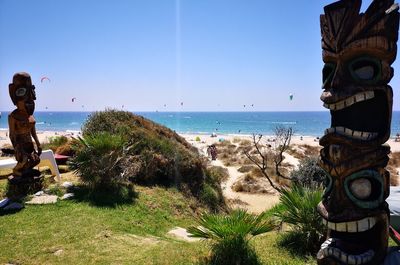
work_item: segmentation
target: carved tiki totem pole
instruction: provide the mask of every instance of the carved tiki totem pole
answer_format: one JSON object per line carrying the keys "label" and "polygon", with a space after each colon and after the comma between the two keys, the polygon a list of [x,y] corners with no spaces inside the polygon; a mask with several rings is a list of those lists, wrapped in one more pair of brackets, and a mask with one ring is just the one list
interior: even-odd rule
{"label": "carved tiki totem pole", "polygon": [[365,13],[360,13],[361,0],[343,0],[324,7],[325,14],[321,16],[321,24],[323,59],[325,65],[323,69],[323,92],[321,98],[326,108],[330,109],[331,117],[331,126],[320,140],[321,149],[320,165],[330,176],[323,199],[318,206],[318,210],[328,227],[327,239],[322,245],[317,257],[319,265],[336,264],[361,264],[376,265],[381,264],[386,254],[388,242],[388,206],[385,200],[389,194],[389,173],[385,169],[390,151],[390,146],[384,145],[390,135],[393,90],[388,84],[394,72],[391,66],[396,57],[399,22],[398,6],[391,0],[374,0]]}
{"label": "carved tiki totem pole", "polygon": [[[36,100],[35,87],[32,83],[30,75],[26,73],[22,72],[20,73],[16,73],[13,77],[13,82],[9,86],[9,93],[13,103],[18,108],[11,112],[8,117],[9,129],[9,136],[15,151],[15,156],[17,163],[13,170],[13,174],[9,179],[9,197],[22,197],[36,185],[40,182],[39,180],[40,172],[32,168],[39,164],[41,151],[40,143],[37,136],[35,126],[35,120],[33,116],[35,105],[34,100]],[[37,152],[31,139],[33,138],[37,147]]]}

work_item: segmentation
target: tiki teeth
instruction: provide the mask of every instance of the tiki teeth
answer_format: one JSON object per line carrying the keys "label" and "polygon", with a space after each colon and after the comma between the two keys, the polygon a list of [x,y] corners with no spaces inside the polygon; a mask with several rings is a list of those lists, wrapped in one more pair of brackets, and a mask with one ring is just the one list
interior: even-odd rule
{"label": "tiki teeth", "polygon": [[356,103],[364,101],[371,99],[375,97],[375,95],[374,91],[368,91],[366,92],[361,92],[355,95],[343,100],[339,101],[335,103],[330,104],[324,103],[323,106],[328,109],[335,111],[343,109],[348,107]]}
{"label": "tiki teeth", "polygon": [[366,231],[374,227],[376,223],[376,218],[374,217],[368,217],[363,219],[355,221],[338,223],[330,222],[324,219],[323,222],[329,229],[334,230],[340,232],[350,232],[348,233],[362,232]]}
{"label": "tiki teeth", "polygon": [[365,132],[353,130],[343,127],[340,126],[336,127],[332,127],[325,130],[325,135],[329,134],[330,133],[337,133],[341,135],[347,136],[354,139],[363,140],[372,140],[378,136],[378,133],[374,132]]}
{"label": "tiki teeth", "polygon": [[320,250],[318,254],[318,256],[322,256],[327,257],[332,256],[336,258],[346,264],[359,265],[361,265],[367,263],[371,261],[375,254],[373,250],[369,250],[361,254],[357,255],[348,254],[338,248],[330,246],[334,241],[330,241],[328,244],[329,239],[323,243]]}

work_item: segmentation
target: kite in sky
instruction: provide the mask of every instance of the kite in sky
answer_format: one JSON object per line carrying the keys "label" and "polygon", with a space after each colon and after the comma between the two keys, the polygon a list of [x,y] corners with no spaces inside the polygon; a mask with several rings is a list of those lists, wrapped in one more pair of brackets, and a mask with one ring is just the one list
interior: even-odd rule
{"label": "kite in sky", "polygon": [[41,83],[45,82],[44,81],[44,80],[48,80],[50,83],[50,79],[47,77],[45,76],[41,78]]}

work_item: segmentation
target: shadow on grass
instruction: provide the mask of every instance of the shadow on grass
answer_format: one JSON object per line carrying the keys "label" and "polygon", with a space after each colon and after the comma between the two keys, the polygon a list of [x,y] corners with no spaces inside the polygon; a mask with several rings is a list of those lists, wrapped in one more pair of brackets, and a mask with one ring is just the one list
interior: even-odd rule
{"label": "shadow on grass", "polygon": [[21,211],[22,209],[23,211],[23,208],[21,209],[6,210],[0,209],[0,216],[3,216],[15,214]]}
{"label": "shadow on grass", "polygon": [[91,205],[99,207],[105,207],[114,208],[121,205],[131,204],[135,202],[136,198],[138,197],[138,193],[134,189],[133,185],[124,186],[120,187],[104,187],[100,188],[92,189],[87,186],[83,185],[80,185],[69,188],[68,191],[74,193],[74,197],[70,200],[78,202],[87,202]]}
{"label": "shadow on grass", "polygon": [[315,256],[324,240],[313,237],[315,238],[310,238],[306,235],[299,231],[294,230],[292,231],[284,232],[279,235],[277,242],[277,246],[281,248],[286,249],[291,255],[303,258],[309,256]]}
{"label": "shadow on grass", "polygon": [[256,265],[260,265],[262,264],[254,248],[249,244],[241,239],[236,240],[234,239],[228,239],[220,242],[216,244],[211,244],[211,255],[202,258],[195,264],[200,265]]}

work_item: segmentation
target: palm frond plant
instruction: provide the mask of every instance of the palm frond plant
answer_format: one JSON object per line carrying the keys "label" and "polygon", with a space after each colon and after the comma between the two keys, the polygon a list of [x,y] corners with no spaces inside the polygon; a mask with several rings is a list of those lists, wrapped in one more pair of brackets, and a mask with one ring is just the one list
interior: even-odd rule
{"label": "palm frond plant", "polygon": [[279,243],[283,246],[302,254],[315,254],[318,250],[323,240],[326,228],[323,223],[321,217],[317,211],[317,204],[321,201],[323,192],[322,188],[314,189],[298,185],[294,185],[289,189],[281,189],[280,200],[280,204],[272,209],[272,213],[280,222],[289,224],[289,230],[284,233]]}
{"label": "palm frond plant", "polygon": [[249,241],[255,236],[271,231],[275,228],[275,223],[270,219],[265,217],[265,214],[261,214],[257,216],[248,213],[244,210],[235,210],[228,215],[208,214],[203,214],[198,221],[199,226],[195,227],[189,227],[188,232],[192,234],[192,237],[202,238],[211,241],[211,256],[209,260],[209,264],[213,264],[224,265],[224,264],[247,265],[260,264],[259,259]]}
{"label": "palm frond plant", "polygon": [[77,139],[79,147],[75,157],[72,158],[70,165],[77,175],[81,178],[82,182],[92,188],[103,186],[113,186],[125,181],[119,163],[123,157],[124,145],[123,139],[117,135],[113,135],[104,132],[83,138],[79,138]]}

